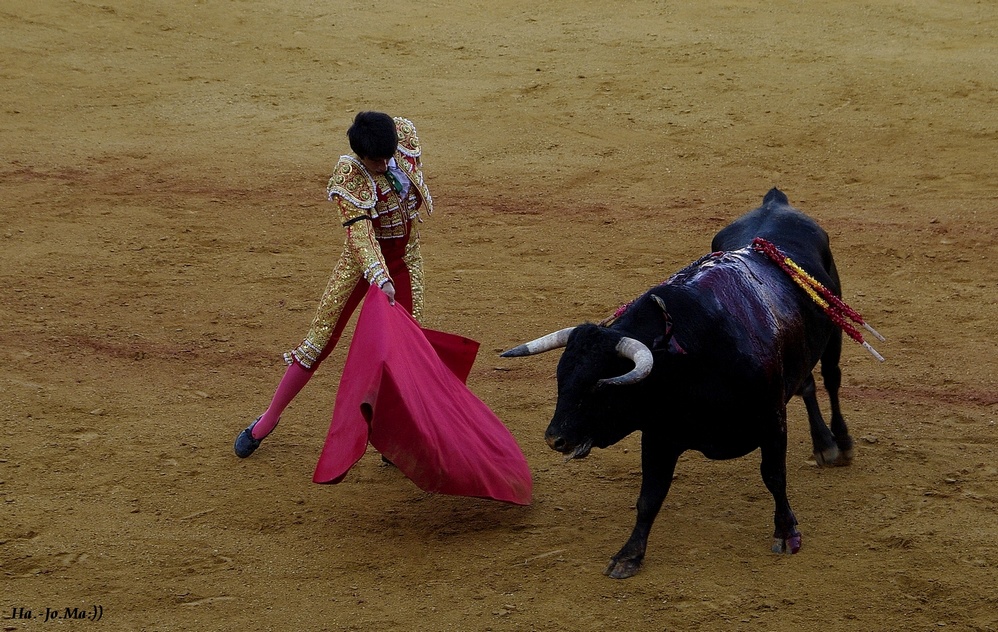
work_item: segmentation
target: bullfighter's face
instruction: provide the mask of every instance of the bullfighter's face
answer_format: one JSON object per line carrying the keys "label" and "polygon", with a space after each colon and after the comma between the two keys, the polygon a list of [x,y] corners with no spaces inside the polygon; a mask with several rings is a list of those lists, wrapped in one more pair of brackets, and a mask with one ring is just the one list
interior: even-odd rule
{"label": "bullfighter's face", "polygon": [[392,157],[382,158],[373,158],[361,157],[361,161],[369,173],[376,175],[382,175],[387,172],[389,163]]}

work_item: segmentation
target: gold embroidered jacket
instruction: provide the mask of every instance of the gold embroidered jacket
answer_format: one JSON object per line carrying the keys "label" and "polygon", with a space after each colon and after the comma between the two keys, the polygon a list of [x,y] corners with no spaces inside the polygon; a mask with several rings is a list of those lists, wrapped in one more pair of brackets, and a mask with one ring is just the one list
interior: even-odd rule
{"label": "gold embroidered jacket", "polygon": [[411,278],[413,316],[421,321],[423,301],[423,285],[422,262],[417,231],[413,224],[421,222],[420,211],[425,209],[427,216],[432,212],[432,199],[424,181],[421,165],[421,149],[414,125],[405,118],[395,117],[399,143],[393,159],[409,181],[398,192],[384,175],[372,176],[357,157],[346,155],[339,158],[327,186],[328,199],[336,203],[341,221],[346,229],[344,249],[324,292],[308,333],[300,346],[284,354],[287,364],[295,360],[309,369],[329,342],[336,324],[342,315],[345,303],[361,278],[380,287],[391,280],[379,240],[406,239],[404,261]]}

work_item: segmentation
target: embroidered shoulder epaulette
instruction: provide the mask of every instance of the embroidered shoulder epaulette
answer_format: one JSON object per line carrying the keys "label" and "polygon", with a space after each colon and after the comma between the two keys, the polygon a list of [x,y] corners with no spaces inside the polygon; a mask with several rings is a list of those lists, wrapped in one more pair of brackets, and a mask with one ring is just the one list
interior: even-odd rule
{"label": "embroidered shoulder epaulette", "polygon": [[421,150],[419,141],[414,124],[408,119],[401,117],[394,117],[398,137],[399,141],[397,149],[405,155],[412,157],[420,157]]}
{"label": "embroidered shoulder epaulette", "polygon": [[352,204],[362,209],[372,209],[377,201],[375,184],[373,180],[358,160],[348,155],[340,156],[327,185],[327,196],[331,201],[335,195],[339,195]]}

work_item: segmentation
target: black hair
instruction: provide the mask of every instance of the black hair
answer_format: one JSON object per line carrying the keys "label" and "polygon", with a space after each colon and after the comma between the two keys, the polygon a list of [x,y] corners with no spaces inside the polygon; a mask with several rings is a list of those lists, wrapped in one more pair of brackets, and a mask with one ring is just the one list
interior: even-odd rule
{"label": "black hair", "polygon": [[364,111],[357,114],[347,133],[351,149],[361,158],[377,159],[390,158],[394,156],[398,143],[398,138],[394,119],[385,113],[369,111]]}

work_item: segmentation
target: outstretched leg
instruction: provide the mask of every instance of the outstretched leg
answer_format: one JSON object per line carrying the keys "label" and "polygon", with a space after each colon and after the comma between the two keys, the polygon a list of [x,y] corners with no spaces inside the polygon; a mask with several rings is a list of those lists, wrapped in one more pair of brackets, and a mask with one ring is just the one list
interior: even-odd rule
{"label": "outstretched leg", "polygon": [[[321,300],[306,338],[299,347],[285,355],[289,365],[275,391],[268,409],[237,436],[234,445],[235,454],[242,459],[250,456],[261,444],[262,440],[273,431],[285,409],[310,380],[314,372],[329,354],[339,339],[350,317],[362,299],[367,289],[367,284],[335,272],[331,279]],[[327,331],[327,319],[333,323],[331,330]],[[315,343],[319,340],[325,340],[321,349]],[[338,271],[345,265],[342,260],[337,265]],[[312,356],[317,349],[318,355]]]}
{"label": "outstretched leg", "polygon": [[347,323],[362,299],[367,289],[367,284],[358,282],[342,304],[337,305],[339,311],[332,329],[327,342],[310,367],[306,367],[293,358],[276,390],[268,408],[256,423],[252,431],[253,438],[260,440],[268,436],[277,424],[285,409],[310,380],[318,366],[327,358],[341,337]]}
{"label": "outstretched leg", "polygon": [[636,574],[640,568],[646,550],[648,537],[653,523],[669,490],[677,462],[681,452],[677,450],[667,448],[651,437],[652,433],[646,431],[642,437],[642,483],[638,501],[636,523],[628,540],[618,553],[612,557],[610,562],[604,571],[605,575],[615,579],[627,578]]}
{"label": "outstretched leg", "polygon": [[800,549],[802,540],[801,535],[797,528],[797,521],[791,509],[786,492],[786,458],[787,438],[785,405],[780,405],[776,413],[777,417],[762,443],[761,448],[762,459],[760,469],[764,483],[771,493],[775,501],[774,522],[774,540],[772,550],[777,553],[796,553]]}

